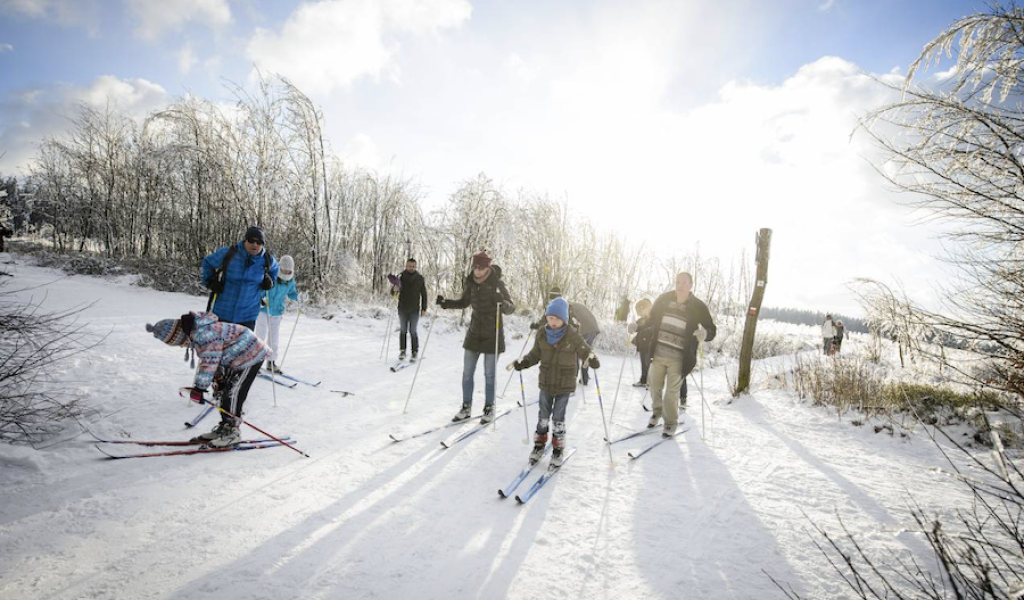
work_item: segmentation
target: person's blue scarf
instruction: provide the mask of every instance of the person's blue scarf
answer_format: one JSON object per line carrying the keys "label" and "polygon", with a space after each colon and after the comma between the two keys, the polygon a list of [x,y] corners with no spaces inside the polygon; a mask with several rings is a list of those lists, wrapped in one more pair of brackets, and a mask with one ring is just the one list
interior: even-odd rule
{"label": "person's blue scarf", "polygon": [[551,345],[555,345],[561,340],[565,333],[568,325],[564,325],[560,328],[555,330],[550,329],[550,327],[545,326],[545,332],[547,340]]}

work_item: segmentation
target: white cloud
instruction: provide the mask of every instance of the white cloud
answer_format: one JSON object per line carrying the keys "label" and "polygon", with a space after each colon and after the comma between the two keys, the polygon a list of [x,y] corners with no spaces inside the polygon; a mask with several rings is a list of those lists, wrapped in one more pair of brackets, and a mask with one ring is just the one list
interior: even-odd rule
{"label": "white cloud", "polygon": [[403,35],[421,35],[459,26],[470,18],[471,7],[466,0],[326,0],[320,2],[304,3],[290,15],[278,33],[260,28],[249,42],[246,54],[261,69],[285,76],[307,93],[328,92],[346,87],[361,77],[379,78],[384,72],[398,77],[397,55],[399,51],[399,38]]}
{"label": "white cloud", "polygon": [[187,43],[178,51],[178,68],[180,73],[187,75],[198,61],[192,49],[191,43]]}
{"label": "white cloud", "polygon": [[10,44],[6,43],[2,43],[1,45],[0,43],[0,53],[9,52],[14,50],[14,47]]}
{"label": "white cloud", "polygon": [[818,6],[818,10],[822,12],[826,12],[830,10],[834,7],[838,0],[825,0],[822,4]]}
{"label": "white cloud", "polygon": [[365,134],[358,134],[349,140],[341,154],[341,158],[348,164],[363,167],[375,171],[381,171],[385,170],[387,166],[381,159],[380,150],[370,136]]}
{"label": "white cloud", "polygon": [[112,76],[100,76],[86,87],[58,85],[19,91],[0,102],[0,139],[4,139],[4,149],[7,153],[0,160],[0,173],[25,175],[31,167],[39,144],[47,137],[60,135],[68,129],[68,117],[74,115],[80,102],[100,110],[109,106],[116,107],[119,112],[141,119],[153,111],[165,107],[171,99],[161,86],[143,79],[122,80]]}
{"label": "white cloud", "polygon": [[142,39],[156,39],[168,31],[179,31],[187,24],[193,24],[215,28],[230,24],[232,17],[230,8],[226,0],[123,0],[134,19],[138,22],[136,32]]}
{"label": "white cloud", "polygon": [[77,27],[84,29],[93,35],[98,31],[99,21],[99,6],[96,0],[0,0],[0,15],[13,15],[26,18],[48,21],[59,26],[68,28]]}

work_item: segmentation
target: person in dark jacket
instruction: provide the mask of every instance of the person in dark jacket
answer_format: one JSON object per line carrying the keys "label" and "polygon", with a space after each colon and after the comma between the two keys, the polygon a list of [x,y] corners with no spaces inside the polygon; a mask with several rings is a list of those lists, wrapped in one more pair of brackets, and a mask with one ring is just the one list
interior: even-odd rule
{"label": "person in dark jacket", "polygon": [[14,231],[4,225],[0,225],[0,252],[5,252],[4,238],[12,237]]}
{"label": "person in dark jacket", "polygon": [[599,361],[578,331],[568,326],[568,303],[562,298],[554,298],[546,309],[547,326],[536,336],[532,350],[521,359],[511,363],[509,367],[519,371],[540,363],[539,385],[540,389],[539,414],[534,447],[529,459],[534,464],[543,456],[547,443],[550,418],[552,434],[552,451],[551,465],[561,466],[565,444],[565,415],[569,396],[575,390],[576,360],[595,369],[599,368]]}
{"label": "person in dark jacket", "polygon": [[845,328],[843,322],[837,319],[834,324],[835,332],[835,336],[833,340],[832,349],[832,354],[839,354],[840,352],[845,333]]}
{"label": "person in dark jacket", "polygon": [[400,351],[399,360],[404,360],[406,356],[407,336],[411,337],[411,361],[415,361],[418,357],[419,343],[417,330],[419,317],[425,316],[427,307],[427,293],[425,281],[422,275],[417,272],[417,261],[410,257],[406,263],[406,269],[400,274],[398,286],[393,286],[392,292],[398,291],[398,310],[400,326]]}
{"label": "person in dark jacket", "polygon": [[693,279],[689,272],[681,272],[676,276],[675,289],[659,296],[655,301],[651,313],[650,322],[651,334],[647,350],[652,358],[649,379],[652,402],[652,416],[647,427],[655,427],[664,416],[664,436],[673,436],[678,426],[678,412],[674,399],[670,401],[664,397],[676,389],[680,389],[680,403],[685,409],[686,377],[696,365],[698,348],[702,342],[714,339],[717,329],[704,302],[692,295]]}
{"label": "person in dark jacket", "polygon": [[205,257],[202,262],[203,284],[213,292],[212,312],[223,322],[239,324],[253,330],[259,313],[262,291],[271,289],[280,272],[277,260],[266,251],[264,233],[260,227],[254,226],[248,228],[243,240],[233,246],[225,246]]}
{"label": "person in dark jacket", "polygon": [[451,300],[437,295],[437,304],[445,309],[473,307],[471,321],[464,340],[464,367],[462,381],[463,400],[461,408],[452,421],[467,420],[470,415],[474,385],[474,373],[480,356],[484,355],[485,383],[485,405],[481,423],[490,423],[494,418],[496,347],[499,354],[505,350],[503,320],[500,315],[512,314],[516,308],[501,277],[501,268],[493,264],[490,255],[484,250],[472,256],[473,271],[465,278],[463,293],[459,299]]}
{"label": "person in dark jacket", "polygon": [[635,307],[638,317],[637,321],[629,327],[630,332],[635,332],[632,342],[637,348],[641,364],[641,376],[638,382],[634,383],[634,387],[648,387],[648,375],[651,357],[648,353],[650,345],[652,333],[649,323],[653,303],[647,298],[643,298],[636,303]]}

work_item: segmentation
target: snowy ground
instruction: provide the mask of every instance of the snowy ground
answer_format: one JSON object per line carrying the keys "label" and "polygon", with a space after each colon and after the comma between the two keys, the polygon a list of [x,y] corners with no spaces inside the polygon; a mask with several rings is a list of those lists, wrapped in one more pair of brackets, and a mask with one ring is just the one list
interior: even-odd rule
{"label": "snowy ground", "polygon": [[[303,316],[286,360],[287,371],[324,382],[319,388],[276,389],[276,408],[269,381],[257,380],[247,405],[247,420],[272,433],[291,434],[312,459],[283,448],[253,452],[113,461],[105,459],[76,428],[45,450],[0,445],[0,599],[215,598],[219,600],[363,598],[761,598],[782,596],[767,574],[814,599],[849,596],[815,547],[808,519],[834,529],[839,515],[866,548],[915,554],[931,565],[923,538],[913,532],[906,508],[910,491],[923,508],[945,514],[966,501],[964,488],[933,469],[946,463],[923,433],[903,440],[852,426],[777,391],[760,391],[729,405],[724,369],[705,370],[706,441],[702,441],[699,396],[692,393],[686,435],[633,462],[625,453],[643,444],[613,446],[615,465],[610,468],[596,388],[579,389],[569,406],[568,435],[579,451],[548,486],[523,507],[496,494],[521,468],[529,451],[522,409],[515,410],[492,429],[446,451],[438,445],[452,430],[393,444],[389,432],[413,433],[448,420],[460,404],[461,333],[446,323],[430,340],[407,415],[401,413],[415,369],[392,374],[378,357],[386,321],[355,317],[327,320]],[[61,375],[96,411],[84,422],[97,436],[181,440],[192,435],[181,426],[198,412],[176,393],[192,380],[181,351],[164,346],[144,331],[144,324],[204,307],[204,299],[131,287],[127,282],[72,276],[26,265],[13,255],[0,255],[14,275],[7,285],[23,289],[47,282],[45,306],[49,311],[98,300],[85,313],[88,329],[108,336],[100,348],[72,362]],[[627,365],[612,427],[616,435],[642,426],[646,419]],[[605,413],[610,412],[621,361],[604,355],[601,373]],[[516,380],[499,406],[514,407],[520,393]],[[535,399],[537,371],[526,371],[526,396]],[[478,376],[476,411],[482,406],[482,376]],[[288,316],[282,333],[290,332],[295,316]],[[351,390],[355,396],[331,394],[332,389]],[[499,393],[508,375],[501,370]]]}

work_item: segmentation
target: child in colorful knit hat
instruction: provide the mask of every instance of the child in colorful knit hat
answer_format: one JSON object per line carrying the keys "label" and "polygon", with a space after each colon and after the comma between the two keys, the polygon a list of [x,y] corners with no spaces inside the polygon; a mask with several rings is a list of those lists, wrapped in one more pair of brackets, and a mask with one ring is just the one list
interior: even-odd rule
{"label": "child in colorful knit hat", "polygon": [[266,345],[249,329],[241,325],[220,322],[213,313],[193,312],[178,319],[167,319],[146,326],[146,330],[168,345],[185,347],[199,355],[200,362],[190,394],[192,401],[205,403],[204,393],[213,385],[221,410],[221,422],[211,432],[195,437],[192,441],[206,443],[214,448],[233,445],[240,440],[239,428],[243,406],[252,383],[268,353]]}
{"label": "child in colorful knit hat", "polygon": [[535,446],[529,457],[530,463],[535,463],[543,456],[547,443],[550,418],[552,433],[552,452],[551,465],[561,466],[565,444],[565,415],[569,396],[575,390],[577,357],[586,366],[596,369],[600,366],[598,359],[576,329],[568,326],[569,306],[565,298],[557,297],[550,302],[545,313],[547,325],[536,337],[531,351],[521,359],[510,364],[507,369],[520,371],[540,362],[539,384],[540,390],[539,415],[535,439]]}

